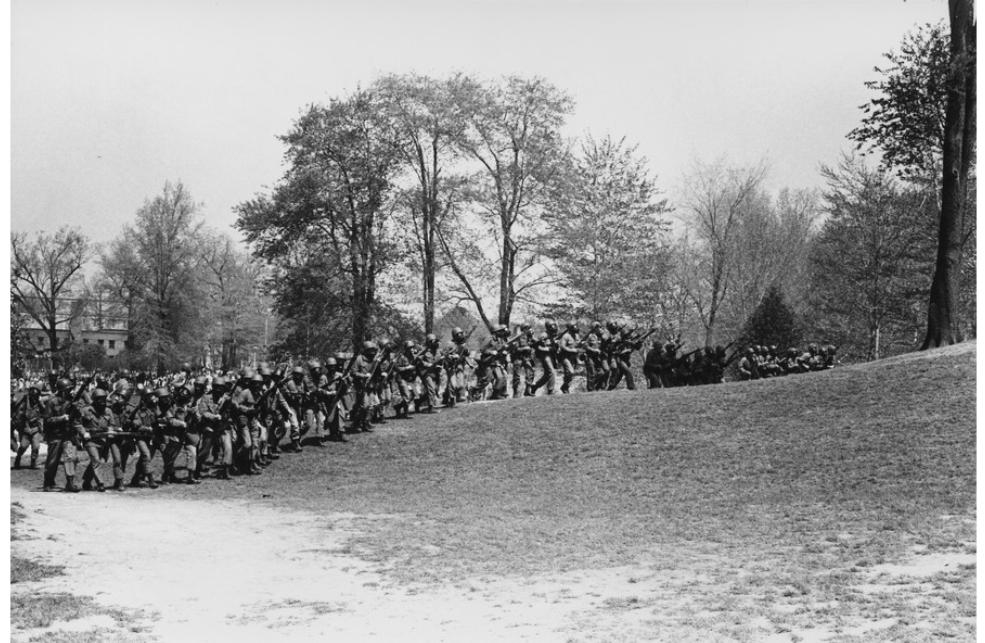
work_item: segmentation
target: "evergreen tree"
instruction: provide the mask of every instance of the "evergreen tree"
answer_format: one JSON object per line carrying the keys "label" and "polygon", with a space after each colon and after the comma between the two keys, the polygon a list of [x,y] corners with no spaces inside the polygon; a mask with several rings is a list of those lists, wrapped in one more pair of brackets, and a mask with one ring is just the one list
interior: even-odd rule
{"label": "evergreen tree", "polygon": [[773,285],[769,289],[761,302],[747,322],[742,335],[742,343],[746,345],[776,345],[782,350],[799,345],[802,339],[800,329],[793,311],[786,303],[782,292],[778,286]]}

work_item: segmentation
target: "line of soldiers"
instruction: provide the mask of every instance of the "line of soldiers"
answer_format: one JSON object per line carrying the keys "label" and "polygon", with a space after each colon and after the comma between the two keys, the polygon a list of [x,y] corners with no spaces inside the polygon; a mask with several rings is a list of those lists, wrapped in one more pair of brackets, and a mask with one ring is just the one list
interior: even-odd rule
{"label": "line of soldiers", "polygon": [[[583,363],[587,391],[614,391],[624,379],[627,389],[635,389],[631,359],[655,330],[643,332],[613,322],[593,324],[582,338],[576,324],[570,322],[561,333],[556,323],[548,320],[539,336],[525,323],[512,339],[505,325],[493,326],[489,338],[475,354],[465,346],[470,335],[455,327],[451,343],[442,350],[435,334],[427,335],[423,344],[366,341],[352,358],[341,354],[301,366],[273,368],[266,364],[219,376],[194,375],[188,363],[176,374],[132,384],[124,377],[112,383],[99,372],[79,385],[52,372],[48,384],[34,383],[14,404],[12,446],[17,450],[13,468],[22,468],[22,459],[30,450],[30,467],[36,470],[41,439],[47,443],[43,488],[52,491],[59,468],[64,467],[67,491],[125,489],[127,463],[136,460],[128,486],[157,488],[161,484],[199,484],[205,474],[221,480],[236,475],[258,475],[284,452],[301,452],[304,447],[347,441],[345,435],[372,431],[372,425],[387,423],[387,408],[392,406],[394,419],[409,419],[412,413],[432,414],[468,401],[506,399],[511,383],[513,397],[554,394],[560,370],[560,393],[570,393],[578,364]],[[727,357],[727,347],[703,348],[679,356],[680,342],[655,343],[647,353],[642,367],[650,389],[722,382],[726,368],[737,358],[740,379],[754,379],[832,367],[835,347],[812,344],[803,355],[793,349],[781,360],[773,347],[751,347]],[[79,486],[75,481],[79,450],[90,457]],[[164,475],[155,480],[151,463],[160,453]],[[179,479],[177,463],[183,454],[186,474]]]}

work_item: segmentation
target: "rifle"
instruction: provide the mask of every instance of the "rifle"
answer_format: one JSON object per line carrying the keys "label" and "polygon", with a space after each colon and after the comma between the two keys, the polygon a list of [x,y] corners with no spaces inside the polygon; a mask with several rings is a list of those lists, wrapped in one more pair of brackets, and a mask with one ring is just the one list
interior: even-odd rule
{"label": "rifle", "polygon": [[675,358],[671,366],[675,368],[678,366],[687,362],[690,357],[703,349],[700,347],[682,356]]}
{"label": "rifle", "polygon": [[343,372],[339,380],[339,384],[336,392],[330,403],[325,406],[325,416],[329,415],[336,407],[348,390],[350,383],[349,375],[358,355],[353,355]]}
{"label": "rifle", "polygon": [[510,339],[492,355],[487,357],[484,359],[480,357],[478,361],[478,367],[485,367],[495,362],[503,355],[507,353],[509,347],[523,337],[523,333],[521,333]]}
{"label": "rifle", "polygon": [[[388,346],[381,351],[374,360],[373,368],[371,369],[370,376],[366,383],[370,383],[377,379],[380,366],[385,359],[390,356],[392,349]],[[395,362],[394,359],[390,367],[387,372],[387,379]]]}

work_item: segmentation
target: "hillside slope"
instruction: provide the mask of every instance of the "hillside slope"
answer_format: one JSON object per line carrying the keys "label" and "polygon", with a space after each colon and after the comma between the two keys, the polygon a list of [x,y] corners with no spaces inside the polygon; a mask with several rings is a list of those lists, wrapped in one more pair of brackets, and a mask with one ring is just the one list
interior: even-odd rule
{"label": "hillside slope", "polygon": [[[975,343],[964,345],[829,371],[771,380],[680,389],[553,396],[477,404],[387,425],[342,445],[282,459],[263,476],[240,483],[230,494],[271,497],[273,502],[315,510],[398,516],[397,520],[369,519],[360,542],[366,553],[418,578],[482,571],[510,573],[610,565],[657,550],[661,544],[686,542],[802,544],[850,530],[934,541],[952,538],[938,517],[974,511],[975,499]],[[216,485],[204,485],[187,494],[208,497]]]}

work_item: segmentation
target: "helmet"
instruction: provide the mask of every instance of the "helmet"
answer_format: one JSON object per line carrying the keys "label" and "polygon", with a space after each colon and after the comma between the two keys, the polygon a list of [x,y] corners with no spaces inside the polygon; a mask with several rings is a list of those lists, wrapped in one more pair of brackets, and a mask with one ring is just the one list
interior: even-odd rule
{"label": "helmet", "polygon": [[836,346],[832,344],[828,344],[826,348],[829,355],[833,355],[837,352],[837,348]]}
{"label": "helmet", "polygon": [[57,380],[55,386],[56,390],[60,393],[64,392],[69,391],[74,388],[74,385],[70,379],[66,378],[61,378]]}
{"label": "helmet", "polygon": [[750,346],[745,349],[745,354],[747,355],[751,355],[755,354],[755,352],[754,347]]}
{"label": "helmet", "polygon": [[94,401],[98,399],[104,400],[108,397],[108,393],[104,390],[100,388],[96,388],[91,394],[90,398]]}
{"label": "helmet", "polygon": [[812,354],[817,352],[818,350],[818,345],[815,343],[811,343],[808,345],[808,349]]}
{"label": "helmet", "polygon": [[577,323],[573,322],[569,322],[565,324],[566,329],[569,330],[577,330]]}
{"label": "helmet", "polygon": [[508,331],[508,329],[505,325],[501,324],[496,324],[491,327],[491,332],[493,335],[501,333],[504,331]]}
{"label": "helmet", "polygon": [[207,383],[207,379],[203,376],[200,376],[195,378],[194,383],[195,387],[200,386],[204,387]]}
{"label": "helmet", "polygon": [[313,369],[311,370],[317,369],[322,367],[320,361],[316,359],[312,359],[308,364],[309,369]]}
{"label": "helmet", "polygon": [[258,374],[263,377],[269,377],[273,374],[269,367],[263,366],[261,366]]}
{"label": "helmet", "polygon": [[184,371],[191,371],[192,367],[190,363],[188,362],[183,362],[181,366],[181,370]]}
{"label": "helmet", "polygon": [[549,320],[545,322],[545,329],[550,332],[551,331],[555,331],[557,330],[557,326],[555,322],[551,320]]}
{"label": "helmet", "polygon": [[250,378],[249,377],[249,382],[252,384],[262,384],[264,381],[263,376],[257,373]]}
{"label": "helmet", "polygon": [[430,343],[428,344],[434,343],[438,341],[437,336],[433,333],[428,333],[425,338],[426,343]]}
{"label": "helmet", "polygon": [[33,382],[28,385],[28,391],[40,392],[44,386],[39,382]]}
{"label": "helmet", "polygon": [[725,347],[719,344],[720,345],[717,345],[715,349],[716,353],[720,355],[724,355],[726,351]]}
{"label": "helmet", "polygon": [[154,396],[159,399],[170,399],[171,395],[170,390],[165,387],[161,387],[154,391]]}
{"label": "helmet", "polygon": [[255,371],[251,368],[248,367],[243,369],[241,373],[241,378],[248,380],[252,378],[256,375]]}
{"label": "helmet", "polygon": [[453,337],[457,335],[460,335],[464,334],[463,329],[460,329],[462,328],[456,326],[452,329],[451,333]]}
{"label": "helmet", "polygon": [[212,387],[214,390],[224,388],[227,384],[226,379],[220,376],[214,379],[212,383]]}
{"label": "helmet", "polygon": [[412,349],[416,347],[416,343],[412,340],[407,340],[405,343],[405,348],[410,349]]}
{"label": "helmet", "polygon": [[520,330],[523,332],[527,332],[531,330],[531,325],[527,323],[524,323],[520,325]]}
{"label": "helmet", "polygon": [[186,398],[192,396],[194,392],[192,388],[188,384],[175,388],[175,397]]}
{"label": "helmet", "polygon": [[600,329],[601,327],[601,323],[598,321],[593,321],[591,325],[592,328],[595,329]]}
{"label": "helmet", "polygon": [[299,375],[304,376],[305,372],[303,368],[299,366],[297,366],[292,369],[292,375]]}
{"label": "helmet", "polygon": [[263,369],[269,369],[269,362],[265,361],[263,361],[258,364],[258,369],[262,370]]}
{"label": "helmet", "polygon": [[709,345],[704,348],[704,353],[709,356],[713,355],[715,351],[713,347]]}
{"label": "helmet", "polygon": [[335,357],[328,357],[325,362],[325,366],[328,367],[337,367],[338,363],[338,362]]}
{"label": "helmet", "polygon": [[798,350],[796,348],[792,347],[790,348],[789,348],[787,352],[789,357],[794,357],[798,354]]}
{"label": "helmet", "polygon": [[667,351],[671,351],[675,350],[676,346],[674,342],[672,341],[668,341],[664,346]]}
{"label": "helmet", "polygon": [[377,351],[378,347],[376,343],[372,341],[364,341],[362,347],[364,351]]}

